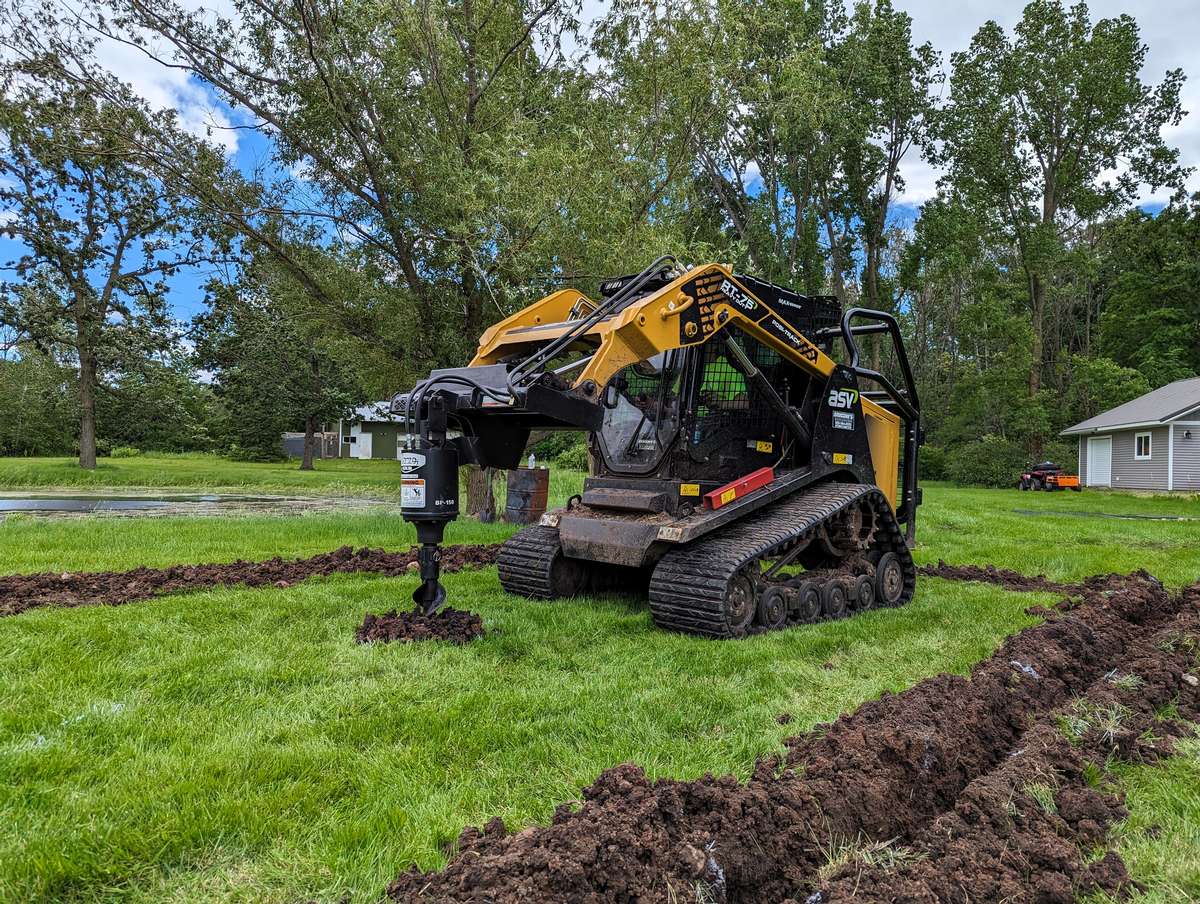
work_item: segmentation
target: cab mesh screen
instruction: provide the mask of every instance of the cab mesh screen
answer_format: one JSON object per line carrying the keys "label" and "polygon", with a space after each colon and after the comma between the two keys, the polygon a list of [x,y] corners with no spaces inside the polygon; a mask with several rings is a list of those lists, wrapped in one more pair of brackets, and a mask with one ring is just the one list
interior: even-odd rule
{"label": "cab mesh screen", "polygon": [[[689,428],[693,445],[702,446],[714,443],[719,446],[730,440],[761,440],[781,436],[782,422],[763,395],[741,371],[728,354],[723,341],[712,341],[704,348],[699,392]],[[734,339],[754,365],[761,371],[768,382],[782,395],[783,361],[776,352],[740,333],[734,335]]]}

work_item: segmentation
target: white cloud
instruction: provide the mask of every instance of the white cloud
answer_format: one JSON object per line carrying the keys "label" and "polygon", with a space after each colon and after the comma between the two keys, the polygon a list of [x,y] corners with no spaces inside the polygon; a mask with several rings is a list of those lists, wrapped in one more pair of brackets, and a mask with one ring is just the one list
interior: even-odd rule
{"label": "white cloud", "polygon": [[142,50],[113,40],[103,39],[96,48],[97,60],[118,78],[127,83],[155,109],[173,109],[177,111],[180,125],[191,134],[207,139],[224,148],[227,154],[235,153],[238,146],[238,135],[228,109],[218,102],[205,86],[182,70],[169,68],[149,59]]}
{"label": "white cloud", "polygon": [[761,172],[757,161],[749,161],[741,180],[744,187],[748,189],[752,188],[755,184],[761,182]]}

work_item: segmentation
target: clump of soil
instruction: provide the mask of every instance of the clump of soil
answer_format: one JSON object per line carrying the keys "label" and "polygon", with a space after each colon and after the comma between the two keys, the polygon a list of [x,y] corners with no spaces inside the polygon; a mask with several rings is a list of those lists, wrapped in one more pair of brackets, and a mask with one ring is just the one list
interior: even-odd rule
{"label": "clump of soil", "polygon": [[[0,577],[0,616],[14,615],[41,606],[71,607],[96,604],[117,605],[165,594],[234,585],[287,587],[312,577],[352,572],[361,572],[397,576],[415,571],[417,567],[417,546],[402,552],[344,546],[336,550],[302,559],[288,560],[277,557],[266,561],[179,565],[163,569],[139,568],[123,572],[51,572]],[[499,544],[447,546],[441,550],[442,569],[446,572],[494,564],[499,548]]]}
{"label": "clump of soil", "polygon": [[[1123,813],[1118,800],[1095,786],[1107,756],[1154,758],[1184,729],[1182,720],[1200,718],[1200,690],[1188,680],[1200,627],[1200,585],[1173,599],[1147,575],[1105,579],[1104,589],[1086,588],[1068,610],[1050,612],[1050,621],[1014,635],[967,677],[941,675],[870,703],[809,734],[789,740],[786,755],[759,761],[749,782],[710,775],[696,781],[651,780],[631,763],[608,770],[583,792],[581,806],[560,805],[551,825],[509,834],[499,821],[463,831],[451,862],[441,872],[403,872],[386,891],[396,901],[463,902],[707,900],[712,902],[997,900],[1064,901],[1095,888],[1118,893],[1130,884],[1124,866],[1113,852],[1089,865],[1079,845],[1102,842],[1108,825]],[[1159,718],[1159,707],[1173,700],[1177,716]]]}
{"label": "clump of soil", "polygon": [[358,643],[388,642],[409,642],[429,640],[445,640],[457,645],[465,644],[485,635],[482,618],[476,613],[446,607],[431,615],[426,615],[422,607],[418,606],[411,611],[399,613],[394,609],[382,615],[367,614],[362,624],[355,632],[355,638]]}

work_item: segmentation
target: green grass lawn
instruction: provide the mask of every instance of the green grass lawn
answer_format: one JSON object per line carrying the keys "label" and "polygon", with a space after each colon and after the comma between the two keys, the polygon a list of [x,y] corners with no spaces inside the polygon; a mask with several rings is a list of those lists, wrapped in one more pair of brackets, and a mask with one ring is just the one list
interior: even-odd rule
{"label": "green grass lawn", "polygon": [[[996,564],[1028,574],[1043,573],[1056,580],[1071,581],[1095,574],[1146,569],[1169,586],[1178,587],[1200,579],[1200,495],[1167,494],[1139,495],[1115,491],[1096,491],[1045,493],[957,488],[946,484],[925,484],[924,503],[918,510],[918,544],[913,557],[921,564],[942,558],[951,563]],[[1145,520],[1156,517],[1175,517],[1193,520],[1169,521]],[[1133,518],[1113,518],[1100,515],[1138,516]],[[1040,514],[1023,514],[1019,511],[1036,511]]]}
{"label": "green grass lawn", "polygon": [[157,454],[125,458],[102,458],[93,472],[80,469],[75,458],[0,458],[0,488],[29,490],[42,489],[69,489],[81,491],[121,488],[201,489],[212,492],[223,491],[307,495],[397,496],[399,487],[399,467],[396,461],[344,459],[317,460],[313,471],[300,471],[298,459],[274,463],[236,462],[214,455],[192,453],[179,455]]}
{"label": "green grass lawn", "polygon": [[[405,605],[417,580],[346,574],[281,589],[226,589],[111,608],[35,610],[0,624],[0,901],[227,901],[376,900],[387,880],[410,863],[431,868],[460,828],[500,814],[512,826],[543,820],[606,767],[632,759],[657,776],[694,777],[708,770],[746,775],[756,756],[778,749],[779,739],[939,671],[964,672],[1010,633],[1032,623],[1024,608],[1053,598],[926,578],[910,606],[729,644],[657,632],[643,607],[613,597],[542,605],[502,594],[493,569],[446,576],[452,603],[479,611],[493,633],[465,649],[439,645],[357,647],[351,635],[363,612]],[[1017,515],[1016,508],[1200,517],[1196,499],[961,490],[931,484],[921,514],[919,560],[990,563],[1064,579],[1143,566],[1176,586],[1200,576],[1200,523],[1082,518],[1067,514]],[[0,572],[95,568],[308,554],[342,545],[407,546],[413,535],[397,516],[377,513],[235,518],[8,519],[0,523]],[[1133,815],[1121,838],[1136,873],[1166,902],[1189,900],[1196,883],[1176,854],[1197,845],[1196,763],[1183,754],[1165,766],[1123,769]],[[452,543],[499,540],[513,528],[459,523],[449,530]],[[563,499],[578,475],[555,479],[555,495]],[[795,718],[787,727],[774,721],[785,710]],[[1164,829],[1156,840],[1143,830],[1154,823]]]}
{"label": "green grass lawn", "polygon": [[1149,885],[1147,895],[1136,899],[1139,904],[1194,904],[1200,900],[1200,740],[1178,743],[1175,756],[1157,765],[1117,766],[1116,770],[1131,816],[1117,831],[1119,846],[1134,876]]}

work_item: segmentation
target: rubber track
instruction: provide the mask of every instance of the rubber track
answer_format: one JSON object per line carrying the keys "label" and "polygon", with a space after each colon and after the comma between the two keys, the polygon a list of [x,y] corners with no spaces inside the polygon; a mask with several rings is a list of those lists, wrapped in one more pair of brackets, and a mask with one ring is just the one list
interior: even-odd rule
{"label": "rubber track", "polygon": [[534,525],[523,529],[504,542],[497,557],[498,574],[502,587],[506,592],[531,598],[552,599],[558,596],[552,584],[552,570],[555,557],[562,551],[557,529],[540,525]]}
{"label": "rubber track", "polygon": [[[739,633],[731,629],[724,614],[724,599],[730,581],[738,572],[764,556],[770,556],[816,530],[820,524],[855,504],[867,503],[875,510],[878,528],[872,550],[895,552],[900,558],[904,574],[904,590],[897,606],[910,601],[915,590],[915,567],[897,521],[883,494],[875,486],[830,482],[811,487],[693,543],[665,554],[652,573],[649,594],[652,616],[657,626],[675,631],[724,638],[759,632],[765,629],[753,624]],[[789,623],[798,623],[789,612]]]}

